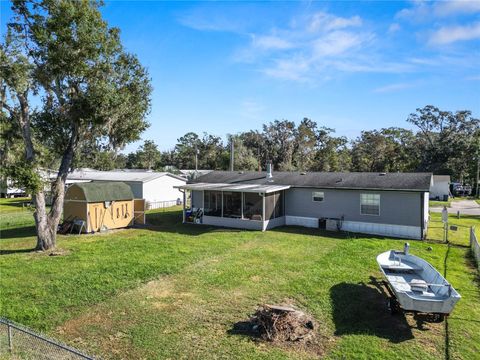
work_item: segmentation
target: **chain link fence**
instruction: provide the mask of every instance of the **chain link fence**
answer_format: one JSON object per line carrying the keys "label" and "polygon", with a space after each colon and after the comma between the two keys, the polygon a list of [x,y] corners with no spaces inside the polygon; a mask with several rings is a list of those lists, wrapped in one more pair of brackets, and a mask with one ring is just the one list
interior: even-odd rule
{"label": "chain link fence", "polygon": [[470,229],[470,244],[472,253],[475,259],[476,265],[477,263],[477,267],[480,271],[480,245],[477,238],[475,231],[475,227],[473,225]]}
{"label": "chain link fence", "polygon": [[4,318],[0,318],[0,359],[44,360],[93,360],[94,358],[83,353],[73,348],[54,340],[50,339],[23,326]]}

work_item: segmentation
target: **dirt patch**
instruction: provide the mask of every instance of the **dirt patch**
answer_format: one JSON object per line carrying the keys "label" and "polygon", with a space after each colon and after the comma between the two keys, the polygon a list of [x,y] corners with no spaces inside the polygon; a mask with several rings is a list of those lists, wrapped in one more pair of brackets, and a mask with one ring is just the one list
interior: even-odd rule
{"label": "dirt patch", "polygon": [[71,254],[71,251],[66,249],[57,248],[57,249],[47,252],[48,256],[52,257],[61,256],[66,256]]}
{"label": "dirt patch", "polygon": [[282,348],[288,350],[303,351],[307,353],[313,353],[318,356],[325,352],[325,348],[322,344],[324,341],[318,330],[319,326],[313,317],[296,308],[289,303],[278,305],[261,305],[248,320],[234,324],[233,329],[228,332],[234,334],[246,335],[259,342],[261,346],[268,343]]}

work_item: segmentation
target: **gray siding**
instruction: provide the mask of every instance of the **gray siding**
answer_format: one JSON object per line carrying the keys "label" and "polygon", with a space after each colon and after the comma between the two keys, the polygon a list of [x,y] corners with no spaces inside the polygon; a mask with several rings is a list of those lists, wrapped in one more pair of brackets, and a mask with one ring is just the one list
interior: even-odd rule
{"label": "gray siding", "polygon": [[191,195],[192,205],[190,206],[197,208],[202,208],[203,206],[203,191],[198,191],[192,190]]}
{"label": "gray siding", "polygon": [[[412,226],[421,226],[423,216],[421,206],[423,199],[423,194],[418,192],[380,191],[344,190],[323,189],[301,188],[294,188],[285,191],[285,214],[288,216],[293,216],[317,218],[341,218],[343,215],[345,221],[351,221]],[[381,195],[379,216],[365,215],[360,214],[360,193],[373,193]],[[325,197],[323,202],[312,202],[312,191],[324,191]]]}

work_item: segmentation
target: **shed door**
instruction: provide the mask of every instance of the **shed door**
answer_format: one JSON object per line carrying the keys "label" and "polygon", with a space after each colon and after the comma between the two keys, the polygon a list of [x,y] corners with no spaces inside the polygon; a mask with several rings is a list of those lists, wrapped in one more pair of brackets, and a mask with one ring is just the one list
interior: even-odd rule
{"label": "shed door", "polygon": [[146,223],[145,216],[145,199],[134,199],[134,224],[144,224]]}

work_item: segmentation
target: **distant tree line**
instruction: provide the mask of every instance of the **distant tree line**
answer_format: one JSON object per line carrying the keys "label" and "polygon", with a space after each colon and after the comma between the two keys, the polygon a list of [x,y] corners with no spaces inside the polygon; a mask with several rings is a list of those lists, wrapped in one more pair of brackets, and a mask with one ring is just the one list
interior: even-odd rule
{"label": "distant tree line", "polygon": [[267,161],[272,161],[275,170],[286,171],[349,171],[372,172],[406,172],[421,171],[451,175],[454,180],[473,182],[476,176],[480,145],[480,120],[473,117],[470,111],[443,111],[429,104],[408,116],[407,120],[416,130],[394,127],[363,131],[357,138],[350,140],[343,136],[336,136],[334,129],[322,126],[305,117],[297,126],[292,120],[276,120],[262,126],[262,130],[252,130],[228,136],[226,144],[220,137],[206,133],[200,135],[190,132],[179,138],[174,148],[167,151],[160,151],[154,141],[148,140],[136,151],[125,155],[106,152],[101,150],[89,152],[78,165],[106,170],[116,168],[135,168],[160,170],[183,169],[194,169],[196,154],[198,169],[229,170],[230,158],[230,142],[234,142],[234,170],[263,170]]}

